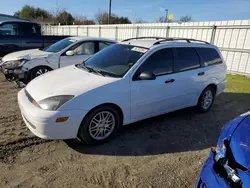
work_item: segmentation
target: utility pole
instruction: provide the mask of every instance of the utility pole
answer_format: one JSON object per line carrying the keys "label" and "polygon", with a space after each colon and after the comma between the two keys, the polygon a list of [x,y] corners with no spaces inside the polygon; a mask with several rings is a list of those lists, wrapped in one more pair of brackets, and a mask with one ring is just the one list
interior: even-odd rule
{"label": "utility pole", "polygon": [[109,9],[108,20],[108,24],[110,24],[111,14],[111,12],[112,0],[109,0]]}
{"label": "utility pole", "polygon": [[165,9],[166,12],[165,23],[169,22],[168,21],[168,9]]}

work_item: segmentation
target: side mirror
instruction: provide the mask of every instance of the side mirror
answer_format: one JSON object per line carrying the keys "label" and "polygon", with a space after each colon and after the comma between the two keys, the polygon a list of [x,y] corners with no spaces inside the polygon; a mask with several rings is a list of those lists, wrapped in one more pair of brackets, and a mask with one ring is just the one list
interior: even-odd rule
{"label": "side mirror", "polygon": [[155,74],[154,74],[150,72],[143,72],[139,75],[139,79],[142,80],[155,80],[156,78]]}
{"label": "side mirror", "polygon": [[74,55],[74,51],[67,51],[66,54],[68,56],[73,56]]}

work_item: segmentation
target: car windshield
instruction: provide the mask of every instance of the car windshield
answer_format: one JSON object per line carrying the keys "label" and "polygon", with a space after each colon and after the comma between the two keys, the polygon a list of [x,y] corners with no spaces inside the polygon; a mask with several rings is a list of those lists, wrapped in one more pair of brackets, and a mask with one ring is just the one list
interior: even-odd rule
{"label": "car windshield", "polygon": [[56,53],[64,49],[70,45],[76,42],[77,40],[69,38],[67,38],[62,40],[61,40],[47,48],[47,49],[44,50],[47,52],[49,52]]}
{"label": "car windshield", "polygon": [[119,44],[115,44],[115,45],[110,46],[99,52],[97,54],[90,58],[79,66],[79,67],[83,68],[85,67],[95,69],[103,72],[115,77],[123,77],[128,71],[138,60],[141,56],[146,53],[148,49],[140,47],[138,47],[130,45]]}

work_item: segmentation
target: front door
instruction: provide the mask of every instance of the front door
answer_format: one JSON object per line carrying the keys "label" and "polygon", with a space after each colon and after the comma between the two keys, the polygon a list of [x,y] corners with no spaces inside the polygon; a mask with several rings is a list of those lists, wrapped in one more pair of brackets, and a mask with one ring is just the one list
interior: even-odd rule
{"label": "front door", "polygon": [[91,42],[84,42],[67,50],[68,51],[72,51],[74,52],[73,55],[67,56],[66,52],[61,55],[60,60],[60,67],[63,67],[76,64],[80,64],[81,63],[93,55],[96,51],[96,47],[95,42],[89,41]]}
{"label": "front door", "polygon": [[[132,120],[136,120],[141,119],[152,116],[162,113],[167,112],[171,108],[173,101],[168,100],[175,97],[175,95],[178,91],[178,84],[176,84],[176,80],[177,80],[176,76],[172,74],[173,72],[173,63],[174,65],[173,51],[170,47],[165,49],[162,49],[155,52],[148,58],[146,60],[139,68],[135,74],[131,83],[131,116]],[[156,80],[140,80],[139,75],[143,72],[150,72],[156,75]]]}

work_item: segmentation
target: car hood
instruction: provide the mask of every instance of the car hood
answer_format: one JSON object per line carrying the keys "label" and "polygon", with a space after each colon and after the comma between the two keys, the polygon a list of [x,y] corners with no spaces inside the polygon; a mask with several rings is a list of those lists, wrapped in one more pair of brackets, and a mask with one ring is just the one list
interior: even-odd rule
{"label": "car hood", "polygon": [[250,171],[250,116],[247,116],[237,127],[232,136],[230,142],[230,146],[234,156],[235,160],[240,164],[246,168]]}
{"label": "car hood", "polygon": [[53,96],[62,95],[72,95],[77,96],[91,90],[116,81],[121,78],[106,77],[96,74],[87,72],[86,70],[78,68],[74,65],[52,71],[43,75],[38,77],[30,82],[26,87],[27,92],[37,101]]}
{"label": "car hood", "polygon": [[16,60],[23,59],[31,60],[35,58],[47,57],[49,54],[53,54],[50,52],[42,51],[38,49],[34,49],[30,50],[25,50],[12,53],[11,53],[7,55],[2,58],[2,61],[6,62],[7,61],[12,61]]}

